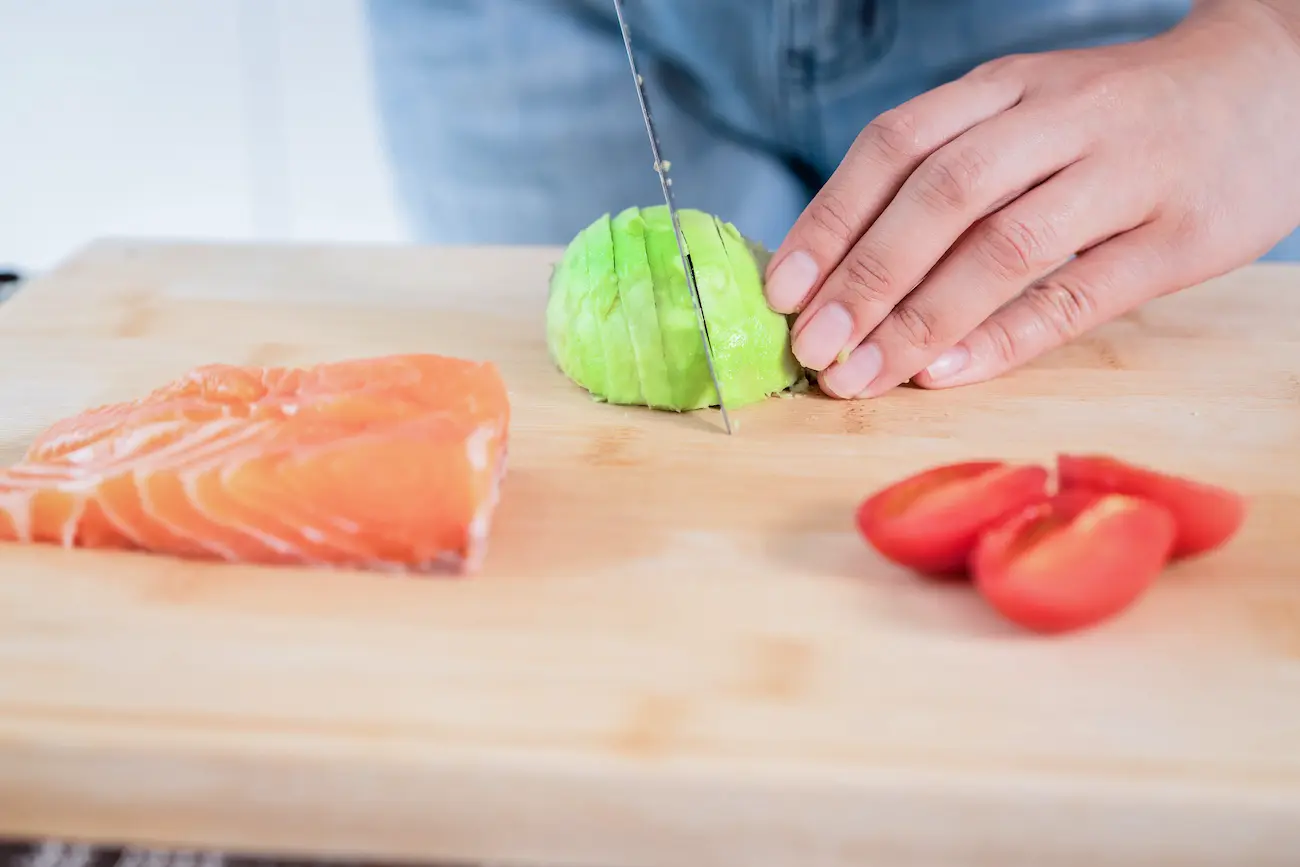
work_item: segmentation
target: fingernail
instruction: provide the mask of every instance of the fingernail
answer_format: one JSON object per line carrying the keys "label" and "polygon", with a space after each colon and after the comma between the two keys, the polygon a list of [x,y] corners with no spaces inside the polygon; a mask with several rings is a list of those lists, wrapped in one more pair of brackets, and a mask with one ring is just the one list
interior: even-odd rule
{"label": "fingernail", "polygon": [[856,348],[844,361],[833,366],[824,373],[824,383],[837,397],[846,398],[855,397],[864,392],[880,373],[883,365],[883,358],[880,350],[875,344],[867,343]]}
{"label": "fingernail", "polygon": [[786,314],[794,312],[811,290],[818,276],[818,268],[814,259],[808,253],[797,251],[784,258],[772,273],[766,283],[766,295],[769,305],[775,312]]}
{"label": "fingernail", "polygon": [[794,339],[792,349],[797,360],[807,368],[820,371],[828,367],[844,347],[852,334],[853,322],[849,311],[841,304],[832,302],[819,309]]}
{"label": "fingernail", "polygon": [[961,372],[970,361],[970,352],[963,346],[958,345],[947,350],[942,354],[926,368],[926,372],[932,381],[937,382],[953,376]]}

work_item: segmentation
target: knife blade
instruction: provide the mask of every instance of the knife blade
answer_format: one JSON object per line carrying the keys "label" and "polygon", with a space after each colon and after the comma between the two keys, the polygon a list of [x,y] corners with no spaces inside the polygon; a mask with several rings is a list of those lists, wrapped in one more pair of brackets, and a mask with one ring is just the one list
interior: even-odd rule
{"label": "knife blade", "polygon": [[650,144],[654,169],[658,175],[672,225],[685,276],[687,286],[695,311],[704,353],[712,383],[718,396],[719,406],[726,431],[730,435],[733,431],[715,364],[707,323],[699,294],[691,257],[683,236],[672,192],[672,181],[668,173],[670,162],[663,159],[661,149],[645,92],[643,79],[638,68],[621,0],[613,0],[639,103]]}

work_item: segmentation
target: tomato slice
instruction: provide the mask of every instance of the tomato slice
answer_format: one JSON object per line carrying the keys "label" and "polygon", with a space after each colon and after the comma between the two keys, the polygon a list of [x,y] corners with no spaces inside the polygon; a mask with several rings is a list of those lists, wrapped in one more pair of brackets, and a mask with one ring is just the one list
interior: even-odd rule
{"label": "tomato slice", "polygon": [[1240,529],[1246,514],[1245,498],[1228,489],[1136,466],[1108,456],[1060,454],[1056,460],[1060,490],[1078,489],[1125,494],[1157,502],[1173,514],[1178,528],[1173,557],[1181,558],[1202,554],[1223,545]]}
{"label": "tomato slice", "polygon": [[1164,507],[1142,498],[1073,489],[1025,509],[983,535],[970,560],[975,587],[994,609],[1009,620],[1034,632],[1057,633],[1089,627],[1117,614],[1134,603],[1165,567],[1176,538],[1176,520]]}
{"label": "tomato slice", "polygon": [[935,467],[894,483],[861,502],[856,517],[858,529],[868,543],[889,560],[924,573],[944,576],[962,572],[982,531],[1031,504],[1047,500],[1048,471],[1042,466],[1012,464],[1000,461],[971,461]]}

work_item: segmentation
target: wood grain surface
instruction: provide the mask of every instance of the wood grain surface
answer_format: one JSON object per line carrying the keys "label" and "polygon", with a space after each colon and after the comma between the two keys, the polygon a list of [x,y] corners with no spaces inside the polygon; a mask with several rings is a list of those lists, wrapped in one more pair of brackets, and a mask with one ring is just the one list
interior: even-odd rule
{"label": "wood grain surface", "polygon": [[[546,279],[559,251],[547,249],[301,248],[99,243],[0,307],[0,460],[14,460],[41,426],[90,404],[132,396],[205,361],[288,364],[416,349],[496,360],[513,390],[511,462],[484,575],[466,582],[202,565],[149,556],[0,547],[0,834],[259,851],[602,867],[711,867],[715,865],[997,865],[1001,866],[1300,865],[1300,271],[1260,265],[1154,303],[1000,381],[951,391],[899,390],[875,401],[844,404],[811,394],[740,409],[737,436],[722,434],[716,411],[679,415],[598,405],[561,377],[546,359],[542,323]],[[1227,550],[1175,567],[1127,616],[1087,633],[1045,641],[1004,626],[964,588],[927,584],[879,560],[853,533],[852,508],[870,490],[929,464],[980,456],[1048,460],[1058,450],[1101,451],[1243,489],[1253,500],[1247,527]]]}

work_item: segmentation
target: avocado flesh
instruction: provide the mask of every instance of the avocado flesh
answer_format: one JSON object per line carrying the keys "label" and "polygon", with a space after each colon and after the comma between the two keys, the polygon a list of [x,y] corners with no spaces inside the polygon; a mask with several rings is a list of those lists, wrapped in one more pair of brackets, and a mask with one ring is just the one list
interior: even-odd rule
{"label": "avocado flesh", "polygon": [[593,312],[598,305],[589,267],[594,224],[582,230],[566,250],[561,262],[553,274],[547,308],[547,332],[548,348],[558,367],[573,381],[591,393],[594,399],[604,400],[607,390],[607,360],[601,332]]}
{"label": "avocado flesh", "polygon": [[[562,372],[601,401],[683,411],[718,405],[668,209],[661,205],[648,208],[627,208],[613,218],[602,216],[572,240],[553,276],[547,311],[547,343],[553,359]],[[762,248],[749,241],[731,224],[698,210],[684,209],[678,212],[709,331],[714,361],[729,408],[751,404],[796,384],[804,376],[791,352],[788,320],[768,308],[763,293]]]}
{"label": "avocado flesh", "polygon": [[612,404],[643,405],[641,378],[636,359],[635,347],[624,306],[622,285],[616,269],[616,253],[610,217],[605,215],[593,223],[588,230],[591,234],[587,241],[590,312],[594,319],[593,326],[598,329],[604,353],[606,382],[603,399]]}
{"label": "avocado flesh", "polygon": [[717,394],[712,385],[698,327],[698,319],[689,292],[676,239],[666,206],[640,209],[646,228],[646,249],[652,275],[654,295],[665,356],[674,396],[673,410],[690,410],[718,404]]}
{"label": "avocado flesh", "polygon": [[[791,351],[789,318],[769,308],[763,292],[764,271],[767,255],[756,256],[752,245],[734,225],[715,218],[714,225],[726,253],[732,287],[728,297],[733,305],[721,318],[732,326],[725,348],[730,360],[724,367],[728,375],[723,384],[727,400],[742,405],[761,400],[798,383],[805,374]],[[716,354],[720,340],[712,338]],[[713,319],[706,309],[711,329]]]}
{"label": "avocado flesh", "polygon": [[572,302],[570,298],[570,287],[580,287],[585,280],[575,278],[575,264],[583,253],[581,245],[574,241],[565,250],[561,261],[554,266],[549,283],[549,291],[545,315],[547,347],[553,361],[565,375],[582,385],[580,374],[574,367],[574,361],[581,355],[574,348],[572,333]]}
{"label": "avocado flesh", "polygon": [[646,249],[646,227],[639,208],[631,207],[619,213],[612,223],[616,272],[640,379],[644,404],[653,408],[671,409],[675,407],[655,300],[653,280]]}

